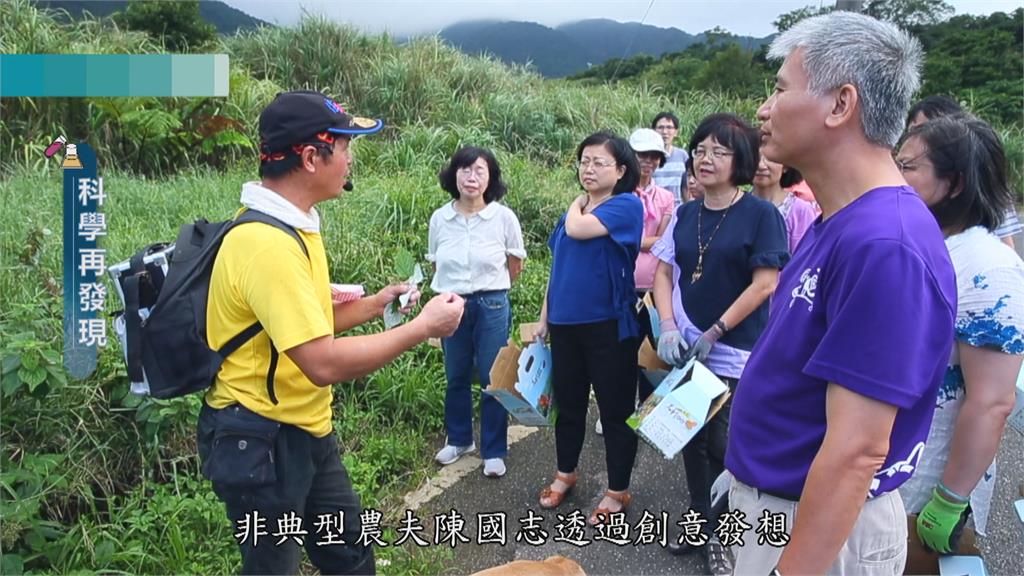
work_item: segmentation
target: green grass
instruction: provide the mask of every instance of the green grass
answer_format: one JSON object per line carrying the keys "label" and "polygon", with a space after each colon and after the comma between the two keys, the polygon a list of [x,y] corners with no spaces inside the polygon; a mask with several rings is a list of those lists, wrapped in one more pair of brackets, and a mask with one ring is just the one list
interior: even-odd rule
{"label": "green grass", "polygon": [[[113,343],[101,352],[98,371],[85,381],[58,381],[52,376],[32,394],[25,385],[3,397],[5,418],[0,429],[4,456],[0,485],[8,491],[0,496],[6,515],[2,543],[7,556],[21,559],[25,568],[70,571],[83,569],[135,573],[170,572],[229,572],[237,569],[230,527],[208,484],[198,478],[193,435],[199,397],[157,401],[130,396],[118,346]],[[366,506],[383,510],[393,522],[401,514],[401,495],[421,483],[443,428],[444,374],[440,351],[423,344],[367,378],[335,386],[335,426],[352,479]],[[55,166],[51,174],[23,166],[2,179],[0,202],[8,215],[0,234],[0,288],[6,296],[0,315],[4,359],[24,359],[38,351],[38,361],[60,375],[61,254],[61,180]],[[430,213],[449,198],[435,183],[439,160],[404,169],[371,167],[384,148],[368,139],[357,145],[359,177],[356,191],[320,206],[332,277],[338,282],[362,282],[375,291],[394,277],[393,261],[401,250],[423,257]],[[152,241],[173,239],[180,224],[200,217],[229,218],[236,208],[241,184],[251,176],[244,166],[224,173],[204,169],[154,181],[116,172],[105,172],[106,212],[109,232],[102,242],[112,264]],[[532,321],[538,312],[548,266],[543,242],[561,209],[576,193],[567,170],[549,170],[504,156],[511,191],[507,202],[523,216],[531,259],[513,293],[515,322]],[[441,551],[416,549],[383,551],[381,557],[391,561],[386,573],[429,573],[444,560]],[[36,454],[53,454],[61,465],[45,467],[36,460]],[[396,146],[414,146],[422,135],[414,130]],[[352,333],[382,330],[380,320]],[[150,518],[175,518],[157,528]],[[119,307],[114,296],[109,296],[108,312]],[[153,546],[151,542],[168,540],[172,546]]]}
{"label": "green grass", "polygon": [[[369,37],[322,19],[307,19],[295,28],[278,28],[224,40],[221,48],[232,56],[231,95],[228,99],[3,99],[0,106],[0,348],[4,376],[0,386],[0,528],[1,572],[225,573],[238,571],[238,557],[223,509],[199,474],[193,435],[199,397],[159,401],[131,396],[117,344],[102,350],[95,375],[83,381],[69,381],[62,370],[62,200],[60,171],[39,153],[56,133],[87,140],[98,150],[106,194],[108,264],[120,261],[151,242],[173,240],[180,225],[198,218],[227,219],[236,211],[241,183],[255,178],[255,125],[259,110],[281,89],[318,88],[333,95],[354,112],[386,118],[385,132],[355,141],[355,191],[319,207],[332,278],[342,283],[364,283],[371,292],[398,278],[393,261],[404,251],[424,259],[429,215],[449,198],[437,185],[437,171],[460,144],[482,145],[495,149],[510,191],[505,202],[520,216],[530,258],[511,294],[515,324],[536,320],[549,268],[546,240],[556,220],[579,190],[571,168],[575,145],[592,131],[606,127],[625,135],[664,109],[677,112],[685,135],[711,112],[732,111],[751,119],[758,103],[693,90],[673,100],[659,86],[589,86],[567,81],[545,81],[520,69],[461,54],[431,38],[400,47],[384,36]],[[443,430],[444,379],[441,352],[424,344],[364,379],[335,386],[335,426],[354,485],[367,505],[385,512],[385,525],[401,517],[401,495],[421,483]],[[155,52],[159,48],[147,38],[96,20],[62,26],[40,15],[26,0],[0,2],[0,50],[6,53]],[[437,548],[381,549],[385,574],[440,573],[449,552]],[[1024,163],[1024,133],[1017,126],[1001,128],[1018,192]],[[211,117],[238,132],[205,149]],[[353,334],[382,330],[380,320],[353,330]],[[119,307],[110,294],[107,312]]]}

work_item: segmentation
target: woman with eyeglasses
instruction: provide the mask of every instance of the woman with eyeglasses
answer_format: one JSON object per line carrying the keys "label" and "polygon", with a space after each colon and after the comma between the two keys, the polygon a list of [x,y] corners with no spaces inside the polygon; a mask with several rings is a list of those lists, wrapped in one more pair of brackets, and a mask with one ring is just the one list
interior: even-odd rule
{"label": "woman with eyeglasses", "polygon": [[[769,299],[775,288],[779,271],[789,259],[785,223],[773,204],[739,190],[752,182],[759,160],[759,135],[747,122],[732,114],[714,114],[701,121],[689,143],[695,176],[706,192],[702,200],[685,203],[677,209],[667,231],[651,250],[661,260],[655,274],[654,297],[661,324],[658,355],[669,364],[680,366],[693,355],[733,390],[754,345],[766,325]],[[682,450],[692,508],[707,518],[706,534],[713,534],[718,519],[710,514],[710,488],[723,469],[731,402],[727,403]],[[683,541],[670,542],[669,550],[674,556],[702,550],[711,574],[731,573],[731,562],[721,543],[713,535],[705,547],[694,547]]]}
{"label": "woman with eyeglasses", "polygon": [[762,155],[753,179],[752,194],[772,203],[779,211],[785,220],[789,250],[792,255],[807,230],[817,217],[818,213],[813,204],[796,196],[790,189],[804,180],[798,170],[768,160]]}
{"label": "woman with eyeglasses", "polygon": [[[473,410],[471,383],[475,368],[482,389],[490,384],[490,370],[499,351],[508,341],[512,317],[508,291],[520,273],[526,256],[520,224],[514,212],[499,201],[507,192],[497,160],[490,151],[476,147],[463,147],[454,154],[439,175],[440,186],[453,198],[432,214],[429,225],[427,259],[435,264],[436,272],[430,287],[436,292],[455,292],[465,299],[465,308],[460,325],[452,336],[442,339],[447,387],[445,406],[446,444],[434,457],[441,465],[449,465],[474,449],[472,420]],[[481,394],[480,438],[485,477],[501,477],[507,472],[504,460],[507,454],[507,411],[494,397]]]}
{"label": "woman with eyeglasses", "polygon": [[[908,113],[906,125],[908,131],[917,126],[931,120],[946,116],[965,113],[957,100],[945,95],[932,95],[924,98],[915,104]],[[1024,231],[1016,210],[1012,202],[1002,217],[999,226],[992,232],[1011,248],[1015,248],[1014,236]]]}
{"label": "woman with eyeglasses", "polygon": [[675,147],[674,142],[679,130],[679,119],[675,114],[666,111],[656,115],[652,121],[651,128],[662,138],[665,160],[655,171],[653,177],[657,185],[671,192],[677,205],[688,200],[686,174],[686,164],[689,157],[684,149]]}
{"label": "woman with eyeglasses", "polygon": [[704,188],[697,179],[694,170],[692,157],[686,163],[687,194],[690,200],[695,200],[702,201],[705,194]]}
{"label": "woman with eyeglasses", "polygon": [[554,257],[536,338],[551,337],[553,395],[559,411],[555,427],[557,469],[554,481],[540,493],[540,506],[548,510],[559,506],[578,480],[577,467],[585,436],[590,387],[594,389],[603,426],[608,489],[588,520],[591,525],[606,521],[609,514],[626,510],[632,500],[628,490],[637,448],[637,435],[625,424],[635,405],[639,329],[634,309],[636,299],[634,269],[643,234],[643,203],[634,193],[640,176],[635,154],[627,141],[608,132],[598,132],[584,139],[576,151],[579,182],[584,191],[571,204],[556,226],[548,243]]}
{"label": "woman with eyeglasses", "polygon": [[972,512],[976,532],[984,536],[995,482],[995,458],[1003,431],[1015,400],[1015,386],[1024,353],[1024,262],[993,233],[1013,202],[1007,181],[1005,153],[998,136],[987,123],[966,114],[932,119],[910,129],[896,159],[907,183],[915,189],[937,220],[943,233],[957,277],[957,307],[954,346],[943,383],[940,387],[930,431],[912,478],[899,488],[908,513],[918,513],[917,535],[926,546],[944,554],[955,548],[954,534],[962,519]]}

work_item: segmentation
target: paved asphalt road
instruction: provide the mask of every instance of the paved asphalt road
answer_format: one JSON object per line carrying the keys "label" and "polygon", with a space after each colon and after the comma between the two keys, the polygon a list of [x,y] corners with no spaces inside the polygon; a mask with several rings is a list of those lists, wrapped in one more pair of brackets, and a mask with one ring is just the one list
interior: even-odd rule
{"label": "paved asphalt road", "polygon": [[[422,507],[418,514],[429,527],[431,515],[455,510],[467,519],[463,533],[469,536],[471,543],[456,546],[450,574],[465,574],[518,559],[541,560],[555,553],[572,558],[581,564],[588,575],[640,575],[703,574],[703,565],[694,557],[673,558],[657,544],[620,546],[600,540],[583,547],[553,540],[557,534],[555,512],[541,510],[537,504],[538,492],[549,482],[554,471],[554,435],[549,427],[532,433],[510,447],[507,476],[500,479],[485,478],[477,466]],[[1008,428],[1001,445],[998,468],[999,480],[989,524],[988,537],[981,545],[990,575],[1024,575],[1024,527],[1016,517],[1012,504],[1024,479],[1024,437]],[[674,523],[687,507],[688,499],[680,456],[668,462],[651,447],[641,441],[632,481],[633,505],[626,521],[635,525],[646,509],[658,518],[664,510],[670,516],[669,538],[676,533]],[[556,513],[567,515],[577,508],[586,516],[596,505],[606,485],[603,441],[592,432],[597,409],[592,405],[590,426],[583,453],[578,484]],[[477,544],[477,513],[506,512],[507,545]],[[544,517],[543,527],[550,533],[545,544],[537,546],[515,541],[522,519],[530,512]],[[585,536],[591,540],[596,534],[587,527]],[[756,537],[751,530],[746,537]]]}

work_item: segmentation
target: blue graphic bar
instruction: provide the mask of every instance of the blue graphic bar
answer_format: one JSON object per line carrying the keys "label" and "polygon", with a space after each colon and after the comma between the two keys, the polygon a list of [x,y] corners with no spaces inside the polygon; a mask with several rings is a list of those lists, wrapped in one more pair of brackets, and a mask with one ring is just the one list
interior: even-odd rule
{"label": "blue graphic bar", "polygon": [[229,88],[229,59],[227,54],[154,54],[136,55],[114,54],[0,54],[0,97],[128,97],[143,96],[166,97],[227,97]]}

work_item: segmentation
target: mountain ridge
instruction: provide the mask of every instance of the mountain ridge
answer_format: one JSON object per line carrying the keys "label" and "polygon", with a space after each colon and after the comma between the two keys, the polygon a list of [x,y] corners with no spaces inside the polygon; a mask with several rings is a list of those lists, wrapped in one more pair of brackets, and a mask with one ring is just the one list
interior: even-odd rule
{"label": "mountain ridge", "polygon": [[[263,26],[274,26],[269,23],[254,17],[219,0],[204,0],[199,3],[200,16],[215,28],[219,34],[231,35],[240,30],[254,29]],[[127,0],[31,0],[34,5],[41,9],[52,10],[65,10],[72,19],[81,19],[84,12],[88,12],[97,17],[106,17],[125,8],[128,4]]]}
{"label": "mountain ridge", "polygon": [[[613,58],[628,58],[642,53],[657,58],[667,53],[678,52],[707,39],[706,33],[694,35],[675,28],[665,28],[637,22],[619,22],[607,19],[589,19],[562,24],[552,28],[535,22],[513,21],[500,21],[491,19],[458,22],[441,29],[436,35],[468,54],[487,53],[507,63],[531,65],[544,77],[563,77],[573,75]],[[749,49],[757,49],[769,39],[734,35],[730,39]]]}

